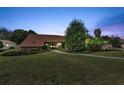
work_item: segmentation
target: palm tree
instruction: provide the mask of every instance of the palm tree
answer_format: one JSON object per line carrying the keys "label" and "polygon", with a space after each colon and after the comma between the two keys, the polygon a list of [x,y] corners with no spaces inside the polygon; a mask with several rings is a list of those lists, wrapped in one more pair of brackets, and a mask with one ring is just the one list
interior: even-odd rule
{"label": "palm tree", "polygon": [[101,36],[101,30],[102,29],[98,28],[96,29],[95,29],[94,33],[95,37],[96,37],[100,38]]}

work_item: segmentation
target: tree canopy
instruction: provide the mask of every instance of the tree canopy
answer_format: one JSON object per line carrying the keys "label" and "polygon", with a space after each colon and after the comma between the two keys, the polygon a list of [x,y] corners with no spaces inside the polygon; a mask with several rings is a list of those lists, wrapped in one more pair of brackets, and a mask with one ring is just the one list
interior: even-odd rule
{"label": "tree canopy", "polygon": [[85,26],[83,22],[81,20],[75,19],[74,20],[73,19],[67,28],[65,32],[65,43],[66,47],[70,52],[77,51],[84,51],[85,49],[85,40],[87,36],[88,31]]}
{"label": "tree canopy", "polygon": [[10,36],[10,40],[16,42],[18,44],[19,44],[30,34],[37,34],[32,30],[27,31],[22,29],[21,29],[17,29],[13,31]]}
{"label": "tree canopy", "polygon": [[9,34],[12,32],[8,30],[9,29],[4,28],[0,28],[0,39],[9,39]]}
{"label": "tree canopy", "polygon": [[5,28],[0,28],[0,39],[4,39],[13,41],[17,43],[18,44],[19,44],[30,34],[38,34],[34,31],[32,30],[26,31],[28,30],[19,29],[13,30],[15,31],[10,31]]}
{"label": "tree canopy", "polygon": [[120,37],[112,35],[110,38],[109,43],[112,44],[113,47],[120,47],[121,43],[120,42]]}
{"label": "tree canopy", "polygon": [[102,39],[106,41],[108,41],[108,43],[109,43],[114,47],[120,47],[121,45],[120,40],[121,38],[117,36],[111,35],[113,36],[109,36],[105,35],[107,36],[102,36]]}

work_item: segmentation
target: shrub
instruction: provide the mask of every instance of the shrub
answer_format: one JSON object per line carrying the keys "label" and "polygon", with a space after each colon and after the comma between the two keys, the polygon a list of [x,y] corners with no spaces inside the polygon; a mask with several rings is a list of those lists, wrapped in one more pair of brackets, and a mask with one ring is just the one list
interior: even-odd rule
{"label": "shrub", "polygon": [[0,42],[0,48],[3,48],[4,46],[1,40]]}
{"label": "shrub", "polygon": [[10,51],[12,52],[3,53],[2,56],[15,56],[16,55],[15,51]]}
{"label": "shrub", "polygon": [[49,50],[44,50],[42,51],[32,51],[28,52],[18,51],[11,51],[1,54],[3,56],[15,56],[28,55],[33,54],[42,53],[47,51]]}
{"label": "shrub", "polygon": [[87,50],[82,53],[86,54],[90,54],[91,52],[91,50]]}
{"label": "shrub", "polygon": [[121,45],[120,41],[120,37],[116,36],[111,36],[109,41],[110,45],[111,43],[113,47],[119,48]]}
{"label": "shrub", "polygon": [[42,45],[42,50],[49,50],[50,48],[50,46],[48,45],[44,45],[43,47]]}
{"label": "shrub", "polygon": [[0,49],[0,52],[3,52],[4,50],[5,49]]}
{"label": "shrub", "polygon": [[92,51],[101,51],[102,50],[102,46],[104,43],[104,41],[100,38],[95,37],[95,39],[94,37],[90,43],[89,42],[89,47],[90,47]]}
{"label": "shrub", "polygon": [[10,52],[3,53],[2,56],[14,56],[23,55],[27,55],[29,53],[18,51],[8,51]]}
{"label": "shrub", "polygon": [[15,49],[15,47],[10,47],[10,49]]}

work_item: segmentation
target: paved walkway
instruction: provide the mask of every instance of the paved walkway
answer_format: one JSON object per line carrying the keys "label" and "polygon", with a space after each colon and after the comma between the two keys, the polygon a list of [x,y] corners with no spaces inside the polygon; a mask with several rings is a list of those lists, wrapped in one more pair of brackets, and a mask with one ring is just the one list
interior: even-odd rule
{"label": "paved walkway", "polygon": [[112,59],[124,60],[124,58],[120,57],[114,57],[102,56],[89,54],[81,54],[69,53],[57,50],[52,50],[52,52],[60,53],[63,54],[67,54],[76,55],[87,56],[92,57],[99,58]]}

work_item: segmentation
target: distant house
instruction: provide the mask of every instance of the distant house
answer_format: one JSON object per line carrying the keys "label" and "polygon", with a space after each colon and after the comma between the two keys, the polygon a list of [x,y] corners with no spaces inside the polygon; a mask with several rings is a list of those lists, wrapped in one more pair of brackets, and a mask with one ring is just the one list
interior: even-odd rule
{"label": "distant house", "polygon": [[124,48],[124,39],[120,39],[121,47],[122,48]]}
{"label": "distant house", "polygon": [[30,50],[28,51],[33,50],[40,50],[42,46],[49,46],[51,48],[57,48],[62,45],[62,44],[64,41],[64,36],[56,35],[42,35],[34,34],[30,34],[30,35],[26,37],[26,38],[18,47],[18,49],[26,51],[26,50]]}
{"label": "distant house", "polygon": [[4,45],[3,49],[8,49],[16,47],[16,43],[12,41],[8,40],[0,40],[3,44]]}
{"label": "distant house", "polygon": [[104,44],[102,47],[102,50],[112,50],[113,48],[111,44],[106,44],[108,43]]}

